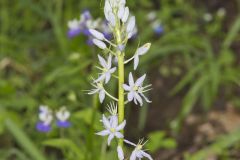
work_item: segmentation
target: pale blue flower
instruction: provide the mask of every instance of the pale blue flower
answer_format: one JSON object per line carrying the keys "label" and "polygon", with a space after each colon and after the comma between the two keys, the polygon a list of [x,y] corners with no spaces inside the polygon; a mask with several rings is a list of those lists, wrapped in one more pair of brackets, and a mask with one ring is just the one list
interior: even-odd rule
{"label": "pale blue flower", "polygon": [[118,138],[122,138],[124,137],[122,133],[120,131],[125,127],[126,123],[125,119],[121,124],[118,124],[118,119],[114,119],[112,122],[107,118],[106,118],[104,114],[102,117],[102,122],[104,126],[105,130],[102,131],[95,134],[102,136],[108,136],[108,144],[109,146],[111,142],[114,137]]}
{"label": "pale blue flower", "polygon": [[164,33],[164,28],[159,21],[154,21],[156,22],[153,22],[152,26],[155,33],[155,34],[159,36],[160,35],[163,33]]}
{"label": "pale blue flower", "polygon": [[102,57],[99,55],[98,54],[98,58],[101,65],[101,69],[100,67],[98,67],[102,72],[99,77],[99,78],[94,81],[96,82],[105,81],[105,84],[108,83],[111,78],[111,74],[112,74],[116,71],[116,67],[113,67],[112,69],[112,57],[110,54],[107,61]]}
{"label": "pale blue flower", "polygon": [[144,98],[146,102],[150,103],[151,102],[144,94],[144,92],[151,90],[148,88],[152,85],[148,85],[144,87],[143,88],[143,83],[145,79],[146,75],[145,73],[142,77],[141,77],[136,80],[136,82],[134,82],[134,80],[131,72],[130,71],[129,78],[129,85],[125,84],[123,84],[123,87],[125,91],[128,91],[128,93],[127,97],[129,102],[134,101],[135,104],[140,104],[141,107],[143,104],[142,98]]}
{"label": "pale blue flower", "polygon": [[102,104],[105,98],[105,90],[104,90],[102,82],[97,82],[99,83],[94,83],[91,85],[95,87],[95,89],[91,89],[88,93],[90,95],[98,93],[99,95],[100,104],[101,102]]}
{"label": "pale blue flower", "polygon": [[82,32],[82,27],[81,29],[80,21],[79,21],[76,19],[69,21],[68,24],[68,29],[69,27],[68,33],[68,37],[71,38],[72,38],[78,35]]}
{"label": "pale blue flower", "polygon": [[138,66],[139,62],[139,56],[141,56],[147,53],[151,46],[151,43],[147,43],[145,44],[137,49],[137,50],[134,56],[134,70],[136,70]]}
{"label": "pale blue flower", "polygon": [[151,156],[143,150],[143,147],[147,141],[144,143],[143,140],[141,140],[137,143],[139,144],[135,144],[127,140],[124,140],[124,142],[131,145],[135,147],[135,148],[131,154],[130,159],[131,160],[140,160],[145,157],[150,160],[153,160]]}

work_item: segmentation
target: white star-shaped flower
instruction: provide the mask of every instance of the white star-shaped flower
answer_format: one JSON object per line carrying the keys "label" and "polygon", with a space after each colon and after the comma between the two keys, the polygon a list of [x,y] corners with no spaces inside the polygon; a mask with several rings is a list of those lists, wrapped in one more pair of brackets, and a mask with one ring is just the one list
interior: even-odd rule
{"label": "white star-shaped flower", "polygon": [[100,82],[92,84],[93,87],[95,87],[95,89],[91,89],[88,93],[90,95],[98,93],[99,95],[100,102],[103,103],[103,101],[105,98],[105,91],[103,87],[103,84]]}
{"label": "white star-shaped flower", "polygon": [[105,128],[106,129],[102,131],[95,134],[102,136],[108,136],[108,144],[109,146],[111,142],[114,137],[118,138],[122,138],[124,137],[122,133],[119,131],[121,130],[125,127],[126,123],[125,119],[121,124],[118,125],[118,119],[114,119],[111,123],[110,119],[106,118],[105,115],[103,115],[102,120],[103,124]]}
{"label": "white star-shaped flower", "polygon": [[134,70],[136,70],[138,66],[139,62],[139,56],[141,56],[147,53],[151,46],[151,43],[147,43],[145,44],[137,49],[137,50],[134,56]]}
{"label": "white star-shaped flower", "polygon": [[115,72],[116,71],[116,67],[111,68],[112,66],[112,57],[110,54],[107,61],[102,57],[99,54],[98,57],[100,63],[102,67],[103,68],[98,67],[101,71],[102,69],[102,72],[99,78],[94,81],[96,82],[105,81],[105,84],[108,83],[111,78],[111,74]]}
{"label": "white star-shaped flower", "polygon": [[148,99],[143,93],[150,90],[149,87],[152,85],[148,85],[144,87],[142,86],[143,84],[143,82],[146,76],[146,74],[145,74],[134,82],[134,80],[131,72],[130,71],[129,78],[129,85],[125,84],[123,84],[123,86],[124,90],[128,91],[128,100],[129,102],[134,101],[135,105],[136,104],[140,103],[141,107],[143,104],[142,97],[144,98],[146,102],[150,103],[152,101],[148,100]]}
{"label": "white star-shaped flower", "polygon": [[132,153],[130,157],[130,160],[138,160],[136,159],[140,160],[145,157],[149,159],[149,160],[153,160],[151,156],[143,150],[143,146],[144,146],[146,142],[144,143],[143,144],[143,140],[141,140],[137,143],[139,144],[135,144],[127,140],[124,140],[124,142],[131,145],[135,147],[135,148]]}

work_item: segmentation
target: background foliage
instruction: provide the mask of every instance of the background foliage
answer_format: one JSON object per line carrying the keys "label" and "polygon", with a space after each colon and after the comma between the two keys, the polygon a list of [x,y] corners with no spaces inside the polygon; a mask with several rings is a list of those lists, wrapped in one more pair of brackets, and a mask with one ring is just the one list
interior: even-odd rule
{"label": "background foliage", "polygon": [[[73,39],[67,39],[67,22],[71,19],[78,17],[84,9],[89,9],[95,18],[103,16],[102,10],[103,2],[84,0],[79,1],[73,0],[52,0],[48,1],[40,0],[1,0],[0,5],[0,98],[0,159],[33,160],[57,159],[64,156],[67,160],[76,159],[113,159],[114,151],[106,147],[105,143],[94,134],[100,127],[99,117],[104,110],[97,102],[95,97],[88,96],[82,91],[90,88],[89,81],[94,74],[92,69],[96,63],[96,55],[99,51],[95,47],[86,45],[86,39],[83,35]],[[179,141],[179,137],[186,139],[182,134],[185,126],[185,119],[192,113],[200,114],[203,119],[207,114],[220,108],[222,112],[226,112],[226,107],[218,103],[231,104],[238,109],[240,103],[238,98],[240,81],[239,52],[239,41],[240,19],[239,8],[240,4],[236,1],[227,2],[221,1],[213,3],[178,0],[171,1],[165,0],[132,0],[127,2],[137,18],[137,23],[140,35],[132,42],[127,51],[130,55],[139,42],[152,42],[152,47],[149,53],[142,58],[139,74],[147,71],[151,76],[150,80],[154,85],[154,90],[149,94],[154,99],[161,99],[159,104],[154,103],[150,106],[144,106],[138,114],[138,129],[131,127],[135,122],[128,124],[127,136],[133,139],[136,134],[143,132],[149,139],[148,148],[157,158],[161,152],[174,151],[177,156],[192,160],[206,159],[210,154],[227,159],[232,158],[232,151],[239,151],[239,130],[229,132],[213,140],[209,143],[194,150],[194,154],[183,147]],[[38,120],[37,113],[39,104],[47,104],[53,109],[57,109],[63,105],[67,106],[72,112],[71,120],[73,124],[72,128],[65,130],[54,129],[54,131],[47,135],[39,133],[35,130],[35,124]],[[181,100],[173,109],[174,116],[168,117],[163,127],[148,128],[151,116],[150,108],[161,116],[166,114],[157,108],[164,109],[160,94],[171,96],[171,100],[181,96]],[[165,31],[159,36],[155,34],[145,15],[153,11],[157,12],[157,17]],[[161,79],[174,81],[168,89],[159,90],[155,82]],[[127,111],[129,120],[135,113],[134,106],[129,105]],[[113,83],[110,89],[115,90],[117,86]]]}

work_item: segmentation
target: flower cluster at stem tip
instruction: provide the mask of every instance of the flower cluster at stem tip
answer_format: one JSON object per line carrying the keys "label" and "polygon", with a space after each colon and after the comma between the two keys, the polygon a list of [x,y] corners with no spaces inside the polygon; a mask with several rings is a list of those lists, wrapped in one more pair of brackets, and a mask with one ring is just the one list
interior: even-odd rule
{"label": "flower cluster at stem tip", "polygon": [[[54,116],[52,110],[50,110],[48,106],[41,105],[39,108],[39,121],[36,125],[36,129],[40,132],[47,132],[51,131],[52,128],[51,125],[54,119]],[[69,121],[70,116],[70,112],[65,108],[67,107],[62,107],[55,113],[56,119],[56,126],[60,128],[67,128],[71,126],[71,123]]]}
{"label": "flower cluster at stem tip", "polygon": [[[125,49],[129,40],[133,37],[136,32],[136,18],[130,13],[129,9],[126,5],[126,0],[105,0],[104,9],[104,14],[106,19],[106,23],[113,38],[109,39],[101,30],[93,27],[89,29],[89,32],[93,38],[92,43],[102,50],[103,50],[104,56],[98,55],[100,65],[96,67],[100,70],[97,78],[93,78],[92,85],[95,88],[89,90],[88,94],[98,94],[100,102],[103,103],[106,96],[107,96],[114,101],[108,105],[107,109],[110,113],[110,117],[103,114],[101,121],[105,130],[95,133],[98,135],[108,137],[107,143],[109,146],[115,137],[119,142],[117,147],[118,159],[123,160],[127,158],[123,151],[123,142],[135,147],[130,156],[130,160],[133,160],[145,158],[152,160],[151,156],[143,150],[144,143],[141,139],[137,145],[125,139],[123,131],[127,122],[124,118],[124,105],[130,102],[133,102],[137,105],[143,106],[144,102],[151,103],[151,101],[145,95],[147,91],[151,90],[151,85],[144,85],[144,81],[146,77],[146,73],[135,81],[132,72],[129,73],[128,79],[128,83],[124,83],[124,65],[132,61],[133,61],[133,71],[138,68],[141,56],[145,55],[149,50],[151,46],[151,43],[147,43],[137,48],[132,57],[126,58],[125,53]],[[107,91],[105,86],[109,83],[112,77],[117,78],[119,86],[118,88],[119,92],[118,98],[115,97]],[[127,94],[127,100],[124,102],[124,95]],[[113,57],[117,62],[115,65],[113,62]],[[115,72],[119,72],[116,75]],[[115,104],[116,101],[119,104]]]}
{"label": "flower cluster at stem tip", "polygon": [[[104,20],[100,18],[94,19],[89,10],[84,10],[81,14],[79,19],[75,18],[69,21],[68,22],[68,31],[67,35],[69,38],[73,38],[81,34],[85,35],[88,39],[87,40],[87,44],[91,46],[92,44],[93,46],[93,38],[94,38],[90,32],[89,33],[89,29],[96,29],[101,31],[106,39],[110,40],[112,37],[111,31],[108,25],[108,24],[107,20]],[[137,28],[135,25],[134,31],[134,35],[138,34],[137,33]]]}

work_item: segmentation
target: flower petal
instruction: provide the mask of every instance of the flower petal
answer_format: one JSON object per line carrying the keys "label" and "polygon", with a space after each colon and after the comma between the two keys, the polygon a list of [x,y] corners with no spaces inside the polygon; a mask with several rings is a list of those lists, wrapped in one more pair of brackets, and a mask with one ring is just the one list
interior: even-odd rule
{"label": "flower petal", "polygon": [[109,12],[108,17],[109,15],[109,21],[112,27],[113,26],[114,27],[116,25],[115,16],[112,12]]}
{"label": "flower petal", "polygon": [[151,46],[151,43],[147,43],[137,49],[136,54],[141,55],[145,55],[143,54],[147,53]]}
{"label": "flower petal", "polygon": [[136,54],[134,58],[134,70],[136,70],[138,66],[139,62],[139,56]]}
{"label": "flower petal", "polygon": [[109,22],[109,12],[112,12],[111,6],[109,2],[110,1],[105,1],[104,11],[105,17]]}
{"label": "flower petal", "polygon": [[134,92],[132,91],[131,90],[128,94],[128,101],[131,102],[133,100],[134,96]]}
{"label": "flower petal", "polygon": [[103,113],[102,120],[103,124],[106,129],[110,129],[111,127],[109,120],[106,118],[104,114]]}
{"label": "flower petal", "polygon": [[123,150],[121,146],[119,146],[117,147],[118,159],[120,160],[124,160],[124,154]]}
{"label": "flower petal", "polygon": [[133,31],[135,27],[135,16],[134,16],[130,17],[130,18],[128,22],[126,30],[128,33]]}
{"label": "flower petal", "polygon": [[104,58],[99,55],[98,56],[99,61],[102,66],[102,67],[107,68],[107,63]]}
{"label": "flower petal", "polygon": [[105,75],[105,84],[106,84],[110,81],[111,77],[111,76],[110,72],[106,72]]}
{"label": "flower petal", "polygon": [[140,104],[141,107],[143,104],[142,99],[139,95],[138,93],[134,92],[134,99],[135,97]]}
{"label": "flower petal", "polygon": [[127,19],[128,21],[129,13],[129,8],[127,6],[124,11],[124,14],[122,18],[122,22],[125,23],[126,23]]}
{"label": "flower petal", "polygon": [[121,138],[123,138],[124,137],[122,133],[118,132],[115,132],[115,136],[120,139]]}
{"label": "flower petal", "polygon": [[108,144],[109,146],[111,142],[114,137],[114,134],[110,134],[108,138]]}
{"label": "flower petal", "polygon": [[111,121],[111,128],[117,129],[116,128],[118,125],[118,118],[113,118]]}
{"label": "flower petal", "polygon": [[146,75],[145,73],[144,75],[137,79],[136,83],[134,84],[137,86],[142,86],[144,79],[145,81]]}
{"label": "flower petal", "polygon": [[102,41],[97,39],[93,39],[93,43],[101,49],[106,49],[107,48],[106,44]]}
{"label": "flower petal", "polygon": [[99,77],[93,82],[96,83],[102,81],[104,78],[105,80],[106,75],[105,74],[101,74],[100,77]]}
{"label": "flower petal", "polygon": [[124,16],[125,8],[124,6],[120,6],[120,8],[118,10],[118,18],[120,19]]}
{"label": "flower petal", "polygon": [[125,139],[124,138],[124,142],[131,145],[136,147],[137,145]]}
{"label": "flower petal", "polygon": [[130,91],[131,88],[129,88],[131,87],[125,84],[123,84],[123,86],[124,90],[129,91]]}
{"label": "flower petal", "polygon": [[117,132],[118,131],[122,130],[125,126],[126,124],[126,120],[124,120],[121,124],[116,127]]}
{"label": "flower petal", "polygon": [[140,159],[144,157],[143,156],[141,152],[141,150],[136,150],[136,157]]}
{"label": "flower petal", "polygon": [[150,160],[153,160],[151,156],[147,153],[143,151],[141,151],[141,153],[142,155]]}
{"label": "flower petal", "polygon": [[105,39],[104,34],[103,34],[100,32],[94,29],[89,29],[89,32],[96,38],[100,40],[104,40]]}
{"label": "flower petal", "polygon": [[103,102],[105,98],[105,91],[104,90],[100,90],[99,95],[100,102],[103,103]]}
{"label": "flower petal", "polygon": [[116,115],[112,115],[111,117],[110,115],[109,121],[111,126],[114,126],[112,124],[117,122],[118,124],[118,116]]}
{"label": "flower petal", "polygon": [[136,150],[134,150],[131,155],[130,158],[130,160],[136,160],[137,156],[136,158]]}
{"label": "flower petal", "polygon": [[110,73],[114,73],[116,71],[116,67],[112,68],[109,70]]}
{"label": "flower petal", "polygon": [[130,87],[133,87],[134,85],[134,81],[132,73],[130,71],[129,76],[129,83]]}
{"label": "flower petal", "polygon": [[51,129],[52,129],[50,125],[46,125],[42,122],[38,122],[36,125],[36,129],[40,132],[46,132],[44,133],[51,131]]}
{"label": "flower petal", "polygon": [[101,136],[105,136],[110,134],[109,130],[103,130],[103,131],[96,133],[96,134]]}

